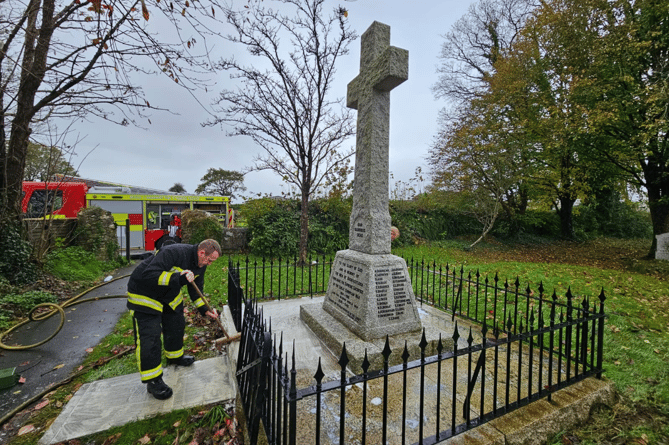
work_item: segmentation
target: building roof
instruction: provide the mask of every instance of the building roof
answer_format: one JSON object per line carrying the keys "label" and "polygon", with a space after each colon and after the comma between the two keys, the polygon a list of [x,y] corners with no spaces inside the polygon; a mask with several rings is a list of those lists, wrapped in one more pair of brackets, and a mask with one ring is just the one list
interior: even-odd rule
{"label": "building roof", "polygon": [[69,182],[84,182],[89,188],[94,187],[122,187],[129,188],[131,194],[156,194],[175,195],[179,195],[178,193],[167,191],[144,187],[135,186],[111,182],[64,175],[55,175],[54,180]]}

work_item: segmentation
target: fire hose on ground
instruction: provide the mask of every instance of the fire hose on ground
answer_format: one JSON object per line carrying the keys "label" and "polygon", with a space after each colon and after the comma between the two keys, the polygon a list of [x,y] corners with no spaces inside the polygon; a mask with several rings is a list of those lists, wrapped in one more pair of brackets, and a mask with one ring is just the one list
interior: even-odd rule
{"label": "fire hose on ground", "polygon": [[[65,323],[65,314],[64,309],[74,305],[86,302],[114,298],[127,298],[127,295],[112,295],[82,299],[80,298],[90,292],[104,285],[129,276],[129,274],[117,277],[109,281],[98,284],[71,298],[66,301],[61,305],[54,303],[41,303],[32,308],[28,315],[28,319],[22,321],[3,333],[0,337],[0,349],[11,350],[25,350],[34,348],[48,342],[59,333]],[[58,328],[49,336],[37,343],[29,345],[10,346],[3,343],[2,340],[12,332],[32,321],[42,321],[47,319],[56,314],[57,312],[60,316],[60,320]],[[42,308],[52,308],[53,310],[43,313],[35,313]]]}
{"label": "fire hose on ground", "polygon": [[[90,288],[66,301],[61,305],[54,303],[41,303],[32,308],[28,315],[28,319],[22,321],[0,335],[0,349],[11,350],[26,350],[34,348],[48,342],[59,333],[63,326],[65,321],[65,314],[64,309],[82,303],[107,299],[118,298],[127,298],[127,294],[101,296],[84,299],[79,298],[98,288],[129,276],[129,273],[99,284]],[[14,331],[30,322],[46,320],[57,313],[60,315],[59,325],[51,335],[37,343],[26,345],[20,345],[12,346],[4,344],[2,340]],[[218,317],[216,320],[225,337],[216,340],[215,343],[218,346],[226,344],[239,339],[241,334],[236,334],[232,336],[228,335],[220,319]],[[193,287],[197,292],[209,311],[213,310],[207,300],[195,284],[191,283]],[[42,308],[52,308],[51,311],[43,313],[35,313]]]}
{"label": "fire hose on ground", "polygon": [[[65,317],[64,309],[81,303],[106,299],[117,298],[127,298],[127,294],[119,295],[110,295],[81,299],[86,294],[100,287],[120,279],[128,277],[129,273],[99,284],[90,288],[66,301],[61,305],[53,303],[42,303],[34,307],[30,312],[27,319],[17,324],[0,335],[0,349],[11,350],[25,350],[34,348],[43,344],[49,341],[58,334],[64,325]],[[2,340],[12,332],[32,321],[44,321],[57,313],[61,316],[58,328],[48,337],[35,344],[12,346],[4,344]],[[40,393],[34,396],[9,412],[0,419],[0,425],[2,425],[23,409],[41,398],[47,393],[52,391],[57,387],[61,386],[69,382],[74,378],[90,370],[89,368],[85,368],[69,376],[61,382],[50,386]],[[240,339],[240,332],[229,337],[220,319],[216,318],[219,327],[222,331],[225,337],[218,339],[214,342],[217,347]],[[210,312],[212,307],[196,285],[192,282],[191,284]],[[132,349],[130,349],[118,355],[95,363],[93,367],[99,366],[105,363],[109,360],[124,355]],[[43,313],[35,313],[41,308],[52,308],[51,311]]]}

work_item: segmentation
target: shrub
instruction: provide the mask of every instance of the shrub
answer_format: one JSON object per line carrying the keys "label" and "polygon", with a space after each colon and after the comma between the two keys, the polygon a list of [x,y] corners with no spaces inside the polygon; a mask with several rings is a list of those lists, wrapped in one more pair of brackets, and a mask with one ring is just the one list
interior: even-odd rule
{"label": "shrub", "polygon": [[[264,256],[297,256],[299,245],[299,214],[297,201],[288,200],[272,204],[269,199],[265,198],[251,207],[251,211],[246,212],[250,235],[249,246],[254,254]],[[261,208],[268,209],[265,213],[255,210]]]}
{"label": "shrub", "polygon": [[309,226],[309,236],[308,240],[309,252],[319,255],[334,252],[348,248],[348,230],[344,233],[331,225],[325,225],[317,219],[312,220],[310,217]]}
{"label": "shrub", "polygon": [[80,210],[77,216],[77,228],[75,234],[76,244],[88,251],[93,252],[97,259],[104,261],[111,261],[116,259],[120,247],[117,240],[116,233],[116,226],[113,217],[110,212],[95,206],[91,206]]}
{"label": "shrub", "polygon": [[213,239],[221,243],[223,236],[224,228],[218,220],[207,212],[200,210],[185,210],[182,214],[182,241],[186,243],[197,244],[206,239]]}
{"label": "shrub", "polygon": [[649,238],[653,236],[653,231],[649,213],[637,210],[633,204],[616,199],[609,199],[604,202],[578,206],[574,208],[574,223],[578,231],[585,237],[590,238],[602,236],[622,239]]}
{"label": "shrub", "polygon": [[479,234],[481,230],[481,224],[473,217],[443,203],[423,197],[414,201],[391,201],[390,210],[392,222],[400,231],[400,236],[396,244],[405,245],[413,242],[415,238],[434,241],[462,236]]}
{"label": "shrub", "polygon": [[31,259],[32,248],[29,242],[23,239],[21,235],[20,225],[18,223],[10,224],[6,225],[0,233],[0,260],[0,275],[4,276],[10,284],[21,285],[30,283],[36,280],[38,276],[38,269]]}
{"label": "shrub", "polygon": [[512,223],[501,213],[497,220],[491,234],[499,238],[505,238],[509,241],[518,242],[529,242],[536,237],[540,237],[555,238],[560,236],[560,221],[557,213],[553,211],[535,210],[528,210],[523,214],[517,216],[512,228]]}
{"label": "shrub", "polygon": [[[298,255],[300,232],[300,219],[301,203],[296,200],[276,200],[269,197],[246,202],[242,210],[248,223],[250,240],[249,246],[254,254],[264,256],[274,256],[289,257]],[[348,247],[348,232],[351,207],[351,199],[343,199],[338,195],[333,195],[327,198],[311,200],[309,204],[309,226],[308,249],[309,253],[318,255],[331,253]]]}
{"label": "shrub", "polygon": [[352,203],[352,199],[343,199],[338,195],[333,195],[327,198],[314,200],[310,202],[309,211],[309,231],[308,246],[310,253],[319,254],[323,254],[332,253],[344,249],[348,247],[350,216]]}

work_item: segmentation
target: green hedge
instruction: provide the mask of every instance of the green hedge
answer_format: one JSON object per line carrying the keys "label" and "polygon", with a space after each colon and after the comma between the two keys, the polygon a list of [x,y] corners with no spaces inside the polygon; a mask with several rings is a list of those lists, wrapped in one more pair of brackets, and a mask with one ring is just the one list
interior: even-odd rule
{"label": "green hedge", "polygon": [[[468,208],[472,203],[453,194],[438,193],[422,195],[411,201],[390,201],[390,213],[392,222],[400,231],[400,237],[392,244],[396,246],[411,244],[422,240],[431,241],[478,237],[482,230],[482,225]],[[300,202],[296,200],[278,200],[264,198],[247,202],[243,205],[242,212],[248,224],[251,250],[256,255],[289,257],[297,255],[299,244],[299,230]],[[636,238],[649,237],[653,234],[648,213],[635,209],[633,205],[618,200],[598,207],[579,205],[574,208],[574,224],[579,238],[599,237]],[[348,230],[351,207],[351,199],[332,198],[313,200],[309,208],[309,252],[315,254],[330,254],[348,247]],[[509,239],[509,233],[516,233],[511,241],[526,240],[537,237],[552,239],[560,237],[560,222],[556,211],[530,210],[518,217],[511,231],[510,223],[501,213],[490,234],[499,239]]]}
{"label": "green hedge", "polygon": [[[249,228],[249,246],[253,254],[271,257],[289,257],[298,255],[299,243],[300,219],[301,203],[296,200],[279,200],[268,198],[262,198],[246,202],[240,209]],[[348,243],[348,229],[351,206],[351,199],[330,198],[313,200],[309,205],[309,232],[308,247],[310,254],[321,254],[332,253],[347,247]]]}

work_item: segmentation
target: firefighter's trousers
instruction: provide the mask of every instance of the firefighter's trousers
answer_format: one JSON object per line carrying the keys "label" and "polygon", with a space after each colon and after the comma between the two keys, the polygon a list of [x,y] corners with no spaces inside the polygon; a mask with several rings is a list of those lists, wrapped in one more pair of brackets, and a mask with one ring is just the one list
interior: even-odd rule
{"label": "firefighter's trousers", "polygon": [[185,325],[182,303],[173,311],[168,305],[164,305],[162,313],[152,314],[134,311],[133,319],[137,361],[142,381],[143,382],[162,376],[162,355],[161,332],[163,339],[165,354],[168,359],[177,359],[184,355],[183,340]]}

